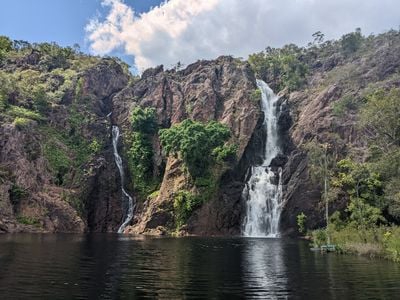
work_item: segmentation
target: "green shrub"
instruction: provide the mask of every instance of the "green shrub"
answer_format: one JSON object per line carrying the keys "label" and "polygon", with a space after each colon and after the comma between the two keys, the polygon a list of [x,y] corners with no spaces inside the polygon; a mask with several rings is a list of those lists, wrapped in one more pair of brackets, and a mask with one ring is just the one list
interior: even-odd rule
{"label": "green shrub", "polygon": [[35,109],[40,113],[45,113],[48,111],[49,107],[49,100],[46,92],[44,88],[45,87],[39,86],[33,91],[33,101]]}
{"label": "green shrub", "polygon": [[69,67],[69,59],[72,59],[74,55],[74,50],[70,47],[61,47],[55,43],[43,43],[35,45],[37,49],[41,52],[42,56],[39,65],[45,69],[49,71],[59,68],[65,69],[65,68]]}
{"label": "green shrub", "polygon": [[348,95],[333,103],[333,105],[332,110],[334,115],[338,117],[343,117],[349,111],[355,110],[359,107],[359,103],[357,101],[353,96]]}
{"label": "green shrub", "polygon": [[236,156],[237,150],[238,148],[236,144],[225,144],[225,145],[214,148],[212,152],[212,155],[218,163],[221,163],[229,161],[234,161],[236,160]]}
{"label": "green shrub", "polygon": [[201,202],[197,196],[193,195],[190,191],[184,190],[180,190],[175,194],[174,201],[174,213],[176,221],[176,226],[178,230],[182,226],[186,223],[188,219],[191,215],[195,208],[196,209],[201,203]]}
{"label": "green shrub", "polygon": [[387,258],[388,258],[396,262],[400,262],[400,228],[398,227],[393,227],[391,228],[390,228],[384,233],[383,238],[383,242]]}
{"label": "green shrub", "polygon": [[19,216],[16,217],[17,221],[22,224],[26,225],[30,225],[39,226],[39,220],[33,217],[19,215]]}
{"label": "green shrub", "polygon": [[84,204],[81,198],[77,195],[73,193],[63,191],[61,195],[61,199],[66,202],[72,207],[79,213],[79,215],[83,216],[84,212]]}
{"label": "green shrub", "polygon": [[307,216],[302,212],[298,215],[297,216],[297,224],[299,233],[303,234],[307,231],[306,228],[306,224]]}
{"label": "green shrub", "polygon": [[153,108],[146,108],[136,107],[132,112],[130,122],[131,120],[131,124],[132,130],[136,132],[140,132],[144,134],[154,134],[157,128],[155,109]]}
{"label": "green shrub", "polygon": [[258,88],[254,90],[253,90],[250,96],[250,99],[254,102],[258,103],[260,102],[262,97],[262,93],[260,89]]}
{"label": "green shrub", "polygon": [[[159,130],[161,143],[166,154],[180,155],[193,178],[200,177],[205,175],[212,160],[212,153],[217,147],[221,147],[230,136],[230,131],[228,127],[215,121],[211,121],[205,124],[187,119],[182,122],[173,126],[168,129],[163,129]],[[230,151],[222,151],[225,152],[232,152]]]}
{"label": "green shrub", "polygon": [[40,114],[40,113],[32,111],[22,107],[18,106],[10,106],[8,112],[11,116],[24,118],[39,121],[44,120],[44,119]]}
{"label": "green shrub", "polygon": [[261,78],[265,81],[273,83],[278,90],[286,88],[290,91],[296,90],[305,84],[307,75],[309,70],[307,66],[300,58],[305,50],[294,45],[287,45],[280,49],[268,48],[263,52],[257,53],[250,55],[248,60],[257,77]]}
{"label": "green shrub", "polygon": [[140,193],[143,198],[147,197],[158,185],[158,178],[153,177],[153,153],[152,138],[157,128],[157,124],[155,112],[155,109],[151,108],[147,108],[135,107],[132,112],[130,120],[131,124],[131,128],[133,132],[129,134],[127,139],[129,146],[127,152],[128,164],[131,175],[133,179],[135,189]]}
{"label": "green shrub", "polygon": [[7,98],[7,96],[3,93],[0,90],[0,112],[5,111],[8,105]]}
{"label": "green shrub", "polygon": [[148,197],[150,199],[154,199],[158,197],[160,193],[160,190],[156,190],[152,192]]}
{"label": "green shrub", "polygon": [[328,229],[336,230],[340,230],[345,227],[346,223],[342,220],[341,215],[342,214],[338,211],[335,211],[329,218],[329,226],[331,226],[332,227]]}
{"label": "green shrub", "polygon": [[371,228],[379,222],[384,222],[385,220],[383,217],[380,209],[372,206],[367,203],[361,198],[351,197],[351,200],[346,210],[350,214],[349,218],[350,224],[360,229]]}
{"label": "green shrub", "polygon": [[320,247],[327,244],[327,233],[326,229],[317,229],[312,232],[312,238],[314,246],[315,247]]}
{"label": "green shrub", "polygon": [[27,190],[26,190],[20,186],[14,183],[11,187],[9,191],[10,200],[13,205],[17,205],[22,199],[28,195],[28,194]]}
{"label": "green shrub", "polygon": [[143,194],[145,194],[152,189],[152,185],[149,183],[152,179],[153,163],[153,148],[148,136],[140,132],[133,132],[130,136],[130,144],[129,148],[127,152],[128,161],[128,165],[134,182],[135,189],[136,189]]}
{"label": "green shrub", "polygon": [[0,36],[0,62],[4,59],[7,53],[8,52],[12,50],[12,42],[8,37],[4,36]]}
{"label": "green shrub", "polygon": [[14,126],[18,128],[18,129],[22,129],[27,127],[31,122],[31,119],[29,119],[21,117],[16,117],[13,122]]}
{"label": "green shrub", "polygon": [[340,41],[341,43],[342,50],[344,54],[349,55],[357,51],[360,47],[362,43],[363,39],[360,28],[357,28],[356,31],[348,34],[343,35]]}
{"label": "green shrub", "polygon": [[98,154],[100,151],[102,147],[101,145],[96,138],[94,138],[91,143],[90,143],[88,147],[89,147],[90,151],[94,154]]}
{"label": "green shrub", "polygon": [[65,183],[65,176],[68,172],[72,165],[72,162],[65,148],[66,146],[56,140],[50,140],[45,144],[44,149],[44,154],[46,158],[49,163],[50,170],[51,170],[56,180],[56,184],[61,185]]}

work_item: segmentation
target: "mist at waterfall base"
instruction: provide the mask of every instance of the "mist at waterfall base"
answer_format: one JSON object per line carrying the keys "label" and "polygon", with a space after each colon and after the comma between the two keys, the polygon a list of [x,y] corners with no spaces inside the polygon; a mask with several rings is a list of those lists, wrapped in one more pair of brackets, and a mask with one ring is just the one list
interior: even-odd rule
{"label": "mist at waterfall base", "polygon": [[236,238],[207,238],[197,237],[175,238],[142,238],[117,234],[93,234],[85,235],[63,234],[2,234],[0,238],[0,299],[247,299],[397,299],[400,294],[400,265],[384,260],[373,260],[362,257],[346,255],[325,255],[309,251],[309,244],[303,241],[282,239]]}
{"label": "mist at waterfall base", "polygon": [[279,222],[282,205],[282,198],[281,169],[273,171],[270,165],[272,160],[280,153],[278,131],[277,121],[278,113],[277,103],[279,99],[265,82],[261,80],[257,80],[257,85],[261,92],[261,109],[264,114],[264,120],[263,124],[266,134],[266,138],[263,164],[251,167],[251,175],[243,191],[243,196],[246,200],[246,213],[243,226],[243,235],[250,237],[279,237]]}
{"label": "mist at waterfall base", "polygon": [[123,167],[122,160],[118,152],[118,143],[120,135],[118,126],[112,125],[112,141],[113,147],[114,159],[119,171],[120,177],[120,181],[122,196],[122,207],[124,212],[124,216],[123,221],[118,230],[118,233],[122,233],[133,217],[135,207],[135,203],[133,199],[126,191],[124,187],[125,181],[125,176]]}

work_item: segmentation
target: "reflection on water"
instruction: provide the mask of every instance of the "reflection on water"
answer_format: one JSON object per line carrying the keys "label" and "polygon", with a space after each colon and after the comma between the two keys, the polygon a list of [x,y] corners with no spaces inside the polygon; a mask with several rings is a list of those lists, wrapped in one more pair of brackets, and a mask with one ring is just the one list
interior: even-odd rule
{"label": "reflection on water", "polygon": [[246,244],[243,261],[244,269],[243,279],[245,287],[246,293],[249,296],[264,299],[270,297],[276,298],[279,297],[281,298],[289,295],[286,286],[287,286],[287,282],[285,266],[283,260],[283,249],[282,245],[283,241],[279,239],[264,239],[258,238],[256,239],[249,239]]}
{"label": "reflection on water", "polygon": [[244,298],[281,299],[396,299],[400,293],[400,267],[388,261],[372,260],[350,256],[326,255],[310,252],[305,242],[275,239],[220,238],[168,238],[150,239],[126,237],[112,234],[86,235],[20,235],[0,235],[0,299],[140,299],[144,298],[172,299],[191,298],[214,299],[240,299]]}

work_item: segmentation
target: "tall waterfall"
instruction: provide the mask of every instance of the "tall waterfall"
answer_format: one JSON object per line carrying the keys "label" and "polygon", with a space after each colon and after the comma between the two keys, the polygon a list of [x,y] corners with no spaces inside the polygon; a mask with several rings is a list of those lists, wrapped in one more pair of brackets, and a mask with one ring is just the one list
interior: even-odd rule
{"label": "tall waterfall", "polygon": [[118,142],[120,134],[118,126],[112,125],[112,134],[113,150],[115,162],[119,170],[121,182],[122,198],[122,204],[125,209],[127,205],[127,210],[124,214],[125,219],[118,229],[118,233],[122,233],[133,217],[134,210],[136,205],[133,200],[133,199],[126,191],[124,187],[125,176],[122,163],[122,160],[118,152]]}
{"label": "tall waterfall", "polygon": [[258,237],[279,237],[279,222],[282,205],[281,201],[282,199],[281,168],[276,174],[270,167],[271,161],[281,152],[278,144],[277,123],[277,115],[278,111],[276,105],[279,98],[264,81],[257,80],[257,86],[262,91],[261,108],[264,113],[264,120],[263,125],[266,131],[266,139],[264,157],[262,165],[252,167],[250,177],[243,192],[244,197],[247,197],[246,208],[246,216],[244,220],[244,228],[243,233],[245,236]]}

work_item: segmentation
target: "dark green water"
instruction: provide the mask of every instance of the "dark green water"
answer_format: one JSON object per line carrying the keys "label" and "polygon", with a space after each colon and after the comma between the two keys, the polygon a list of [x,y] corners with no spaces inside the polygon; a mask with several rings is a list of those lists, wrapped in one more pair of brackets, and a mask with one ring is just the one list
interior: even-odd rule
{"label": "dark green water", "polygon": [[85,235],[39,235],[22,234],[18,235],[0,235],[0,299],[140,299],[144,298],[159,299],[241,299],[245,298],[280,299],[400,299],[400,265],[381,260],[370,260],[354,256],[326,255],[310,252],[307,243],[293,240],[236,238],[182,238],[136,239],[113,234]]}

